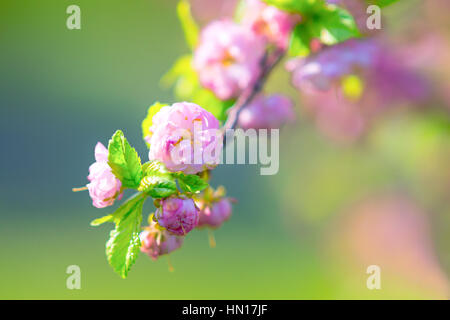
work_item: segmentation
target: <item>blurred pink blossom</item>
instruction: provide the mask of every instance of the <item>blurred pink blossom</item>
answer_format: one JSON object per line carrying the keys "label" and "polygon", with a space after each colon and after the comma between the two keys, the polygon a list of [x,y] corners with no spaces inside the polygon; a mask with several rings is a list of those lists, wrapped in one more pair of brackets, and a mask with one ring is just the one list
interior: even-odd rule
{"label": "blurred pink blossom", "polygon": [[274,44],[283,49],[286,49],[289,43],[290,35],[294,27],[301,19],[300,15],[291,14],[287,12],[266,4],[262,1],[258,0],[245,0],[245,5],[241,23],[252,30],[256,33],[263,36],[266,40]]}
{"label": "blurred pink blossom", "polygon": [[232,206],[230,200],[227,198],[222,198],[222,199],[207,206],[203,208],[201,202],[199,205],[202,209],[200,210],[198,227],[208,226],[215,228],[219,227],[226,221],[230,218],[232,211]]}
{"label": "blurred pink blossom", "polygon": [[261,95],[256,96],[250,104],[240,112],[238,122],[239,126],[244,129],[254,128],[255,129],[280,129],[281,126],[287,122],[292,122],[295,118],[295,114],[293,110],[293,102],[288,98],[282,95],[274,94],[276,95],[267,96]]}
{"label": "blurred pink blossom", "polygon": [[213,22],[204,28],[201,34],[200,43],[194,54],[194,66],[199,75],[200,81],[203,86],[213,91],[219,99],[224,100],[237,97],[244,90],[253,84],[261,72],[260,63],[263,56],[265,47],[263,38],[249,30],[229,20],[222,20]]}
{"label": "blurred pink blossom", "polygon": [[[401,59],[398,52],[375,39],[361,40],[352,39],[334,46],[325,48],[321,51],[305,59],[293,59],[286,64],[287,70],[292,71],[292,82],[304,95],[305,106],[316,118],[319,128],[331,138],[342,141],[351,141],[359,137],[370,123],[380,112],[393,105],[404,103],[416,103],[421,102],[428,96],[429,86],[425,78],[407,65],[407,61]],[[345,81],[350,76],[357,82],[351,97],[345,89]]]}
{"label": "blurred pink blossom", "polygon": [[430,227],[426,214],[410,199],[404,196],[388,195],[371,198],[357,205],[350,210],[348,219],[342,232],[346,247],[357,261],[358,265],[362,264],[367,266],[373,264],[378,265],[385,274],[392,274],[427,288],[431,288],[442,296],[448,296],[448,280],[439,263],[434,250]]}
{"label": "blurred pink blossom", "polygon": [[196,19],[201,23],[209,22],[216,19],[221,18],[231,18],[233,17],[238,0],[190,0],[192,7],[193,13]]}

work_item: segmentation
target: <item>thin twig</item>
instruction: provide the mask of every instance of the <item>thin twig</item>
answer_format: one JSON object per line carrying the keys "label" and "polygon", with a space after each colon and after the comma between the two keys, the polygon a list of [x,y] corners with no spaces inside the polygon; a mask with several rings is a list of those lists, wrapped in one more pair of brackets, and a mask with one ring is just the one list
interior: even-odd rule
{"label": "thin twig", "polygon": [[238,120],[239,114],[253,99],[262,89],[267,79],[269,74],[282,58],[285,51],[277,49],[271,56],[267,52],[264,56],[261,61],[262,72],[258,79],[252,87],[250,87],[248,91],[243,93],[238,99],[234,105],[228,111],[228,117],[222,129],[224,133],[228,129],[234,129],[236,126]]}

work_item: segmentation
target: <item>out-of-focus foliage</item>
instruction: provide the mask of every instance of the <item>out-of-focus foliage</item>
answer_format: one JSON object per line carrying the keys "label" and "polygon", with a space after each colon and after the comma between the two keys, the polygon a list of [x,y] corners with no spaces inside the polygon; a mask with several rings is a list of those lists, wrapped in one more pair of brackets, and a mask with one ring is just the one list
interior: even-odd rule
{"label": "out-of-focus foliage", "polygon": [[152,125],[152,122],[153,116],[163,107],[168,105],[158,102],[157,102],[152,105],[148,109],[146,118],[142,121],[142,136],[148,147],[150,147],[149,140],[152,134],[150,131],[150,129]]}

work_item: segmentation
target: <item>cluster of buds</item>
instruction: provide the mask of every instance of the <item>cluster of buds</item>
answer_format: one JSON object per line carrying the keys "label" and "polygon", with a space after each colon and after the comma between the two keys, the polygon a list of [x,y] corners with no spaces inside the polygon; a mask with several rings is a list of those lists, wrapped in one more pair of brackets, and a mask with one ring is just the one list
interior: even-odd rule
{"label": "cluster of buds", "polygon": [[[147,254],[154,260],[163,254],[167,254],[177,249],[182,245],[184,237],[195,228],[202,229],[206,227],[213,229],[217,229],[226,221],[231,217],[232,209],[232,204],[235,200],[225,196],[225,189],[221,186],[214,191],[210,186],[201,193],[193,195],[193,200],[184,196],[172,197],[155,201],[156,212],[150,215],[148,227],[144,228],[140,235],[141,243],[141,251]],[[215,240],[210,238],[211,247],[215,246]]]}
{"label": "cluster of buds", "polygon": [[[186,175],[195,174],[204,180],[208,180],[209,171],[216,166],[218,158],[223,143],[221,134],[217,134],[219,127],[219,121],[210,113],[194,103],[176,103],[171,106],[163,106],[153,115],[148,123],[149,127],[144,129],[147,135],[150,147],[149,154],[149,160],[162,162],[169,172],[180,173]],[[183,238],[195,228],[200,228],[206,226],[217,228],[230,217],[232,209],[230,199],[225,197],[225,189],[221,187],[214,191],[208,186],[202,193],[178,193],[162,199],[156,199],[154,203],[156,210],[152,217],[150,224],[141,234],[142,246],[141,250],[147,253],[155,260],[159,255],[168,253],[181,246]],[[216,150],[213,157],[207,154],[207,150]]]}
{"label": "cluster of buds", "polygon": [[[182,86],[188,84],[189,93],[185,99],[199,102],[202,106],[189,102],[181,102],[168,105],[157,103],[151,107],[142,125],[144,139],[149,148],[148,161],[144,163],[119,129],[112,137],[107,148],[99,142],[95,148],[95,163],[90,166],[87,186],[73,191],[88,189],[94,206],[98,208],[109,207],[122,198],[124,189],[135,189],[139,192],[119,206],[116,212],[93,221],[92,226],[114,221],[116,227],[107,245],[108,260],[115,270],[125,278],[139,248],[154,260],[179,248],[185,236],[196,228],[216,229],[231,217],[233,199],[226,197],[224,187],[213,190],[209,184],[209,172],[219,164],[224,141],[223,133],[237,125],[244,129],[278,129],[295,118],[292,100],[280,94],[267,95],[261,92],[268,75],[289,49],[289,53],[297,56],[313,53],[306,57],[294,59],[287,64],[294,86],[306,93],[305,105],[315,99],[317,118],[323,128],[329,131],[339,127],[356,137],[365,126],[365,113],[372,115],[374,109],[392,100],[421,98],[425,92],[421,83],[374,41],[347,39],[359,36],[345,12],[332,5],[341,1],[286,1],[243,0],[235,20],[223,19],[215,21],[206,26],[197,37],[195,21],[186,13],[190,5],[184,0],[179,3],[179,14],[193,55],[181,58],[173,70]],[[156,209],[147,226],[139,234],[144,201],[149,197],[153,198]],[[336,93],[340,94],[346,99],[336,99]],[[395,89],[386,80],[395,81]],[[215,111],[215,115],[202,107]]]}
{"label": "cluster of buds", "polygon": [[[90,183],[84,188],[75,188],[74,191],[88,190],[94,206],[100,208],[111,206],[115,201],[121,199],[125,188],[134,188],[144,194],[129,200],[117,210],[134,210],[135,206],[126,204],[140,201],[149,196],[154,197],[155,213],[150,216],[149,223],[139,235],[141,250],[155,260],[162,255],[170,253],[182,245],[184,237],[195,228],[207,225],[216,228],[231,216],[231,204],[225,194],[223,187],[214,193],[208,183],[209,171],[217,165],[223,143],[218,120],[209,112],[194,103],[182,102],[167,106],[157,104],[157,109],[144,123],[144,139],[150,146],[148,164],[141,165],[140,160],[126,140],[121,132],[110,140],[108,149],[99,142],[95,148],[95,162],[90,166],[88,179]],[[176,179],[183,179],[184,188],[180,186],[181,191],[177,189]],[[95,221],[94,226],[111,219]],[[152,189],[160,189],[159,193]]]}

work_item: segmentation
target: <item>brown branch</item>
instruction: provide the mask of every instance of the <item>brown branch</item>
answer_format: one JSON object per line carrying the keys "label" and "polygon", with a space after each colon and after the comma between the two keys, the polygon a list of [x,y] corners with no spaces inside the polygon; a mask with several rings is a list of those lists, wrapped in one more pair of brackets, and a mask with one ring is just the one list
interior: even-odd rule
{"label": "brown branch", "polygon": [[251,87],[240,96],[236,102],[228,111],[228,117],[222,129],[223,133],[228,129],[235,129],[238,119],[241,110],[248,106],[253,99],[262,89],[267,79],[269,74],[282,58],[285,52],[284,50],[277,49],[270,56],[267,52],[264,56],[261,61],[261,66],[262,70],[261,74],[257,80],[252,87]]}

